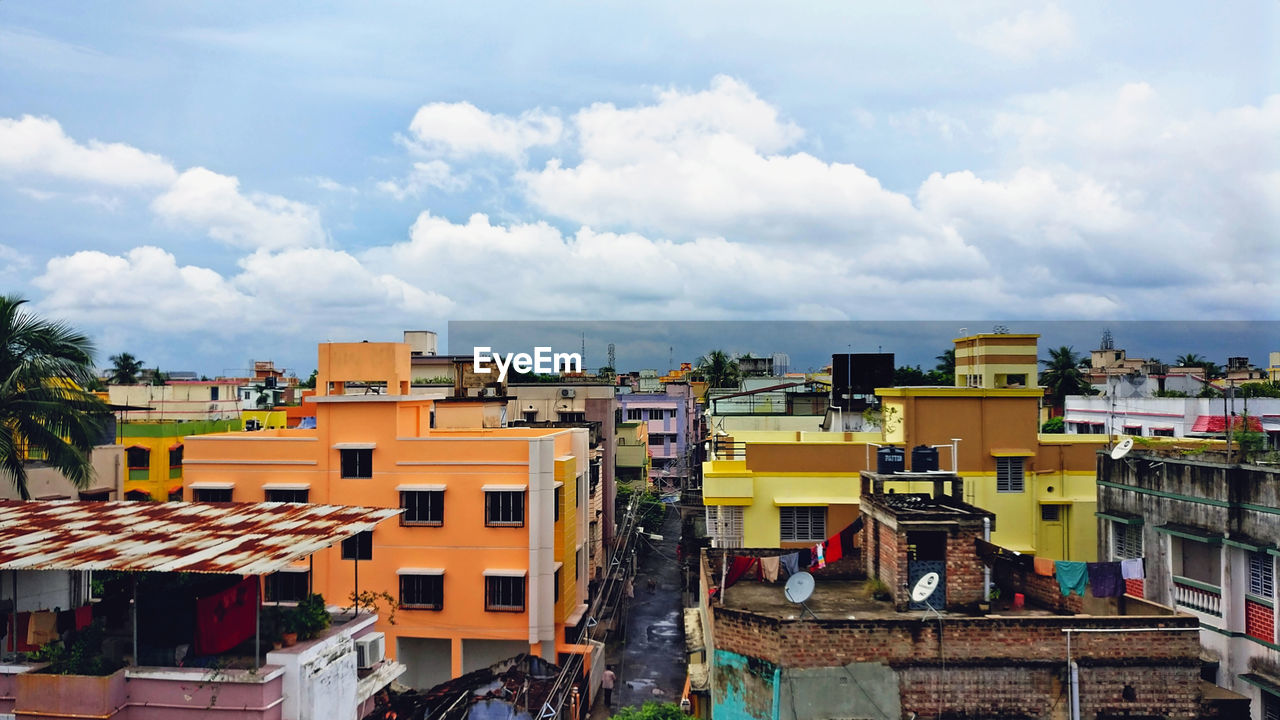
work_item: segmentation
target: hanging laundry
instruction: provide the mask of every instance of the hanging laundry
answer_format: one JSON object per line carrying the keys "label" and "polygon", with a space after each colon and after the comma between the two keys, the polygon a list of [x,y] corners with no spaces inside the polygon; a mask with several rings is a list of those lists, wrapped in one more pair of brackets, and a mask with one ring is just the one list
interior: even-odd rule
{"label": "hanging laundry", "polygon": [[786,575],[788,578],[794,575],[798,572],[800,567],[799,560],[800,558],[799,553],[791,553],[780,557],[780,565],[782,569],[786,571]]}
{"label": "hanging laundry", "polygon": [[1053,577],[1055,573],[1055,561],[1051,558],[1037,556],[1033,560],[1033,566],[1035,574],[1047,577]]}
{"label": "hanging laundry", "polygon": [[842,548],[843,553],[850,553],[854,549],[856,536],[863,524],[863,520],[860,516],[852,523],[838,533]]}
{"label": "hanging laundry", "polygon": [[58,639],[57,626],[57,613],[50,611],[41,611],[31,613],[27,637],[27,644],[38,647]]}
{"label": "hanging laundry", "polygon": [[1083,597],[1088,581],[1087,566],[1085,562],[1075,561],[1055,561],[1055,570],[1062,595],[1067,596],[1075,592]]}
{"label": "hanging laundry", "polygon": [[1122,578],[1126,580],[1142,580],[1145,578],[1144,569],[1144,558],[1133,558],[1120,561],[1121,571]]}
{"label": "hanging laundry", "polygon": [[197,655],[211,655],[225,652],[254,635],[259,601],[258,577],[248,577],[232,587],[204,598],[196,598],[196,629],[194,641],[194,650]]}
{"label": "hanging laundry", "polygon": [[778,578],[780,563],[780,558],[776,556],[772,557],[763,557],[759,560],[763,579],[768,582],[777,582]]}
{"label": "hanging laundry", "polygon": [[1092,562],[1087,564],[1087,571],[1093,597],[1116,597],[1124,594],[1125,586],[1122,576],[1119,562]]}
{"label": "hanging laundry", "polygon": [[[30,644],[28,640],[30,626],[31,612],[22,612],[16,614],[16,626],[9,635],[12,641],[10,649],[14,651],[25,652],[33,651],[39,648]],[[10,621],[15,622],[15,616],[10,615]]]}
{"label": "hanging laundry", "polygon": [[797,551],[798,555],[798,567],[802,569],[808,569],[812,563],[812,551],[808,548],[802,548]]}
{"label": "hanging laundry", "polygon": [[820,542],[815,545],[812,551],[810,563],[810,568],[823,569],[826,567],[825,549],[825,542]]}
{"label": "hanging laundry", "polygon": [[843,556],[843,550],[841,536],[838,534],[828,539],[826,543],[825,559],[827,563],[834,563],[840,560]]}
{"label": "hanging laundry", "polygon": [[731,587],[747,573],[756,563],[758,559],[754,557],[744,556],[731,556],[731,563],[726,575],[724,585],[724,589]]}

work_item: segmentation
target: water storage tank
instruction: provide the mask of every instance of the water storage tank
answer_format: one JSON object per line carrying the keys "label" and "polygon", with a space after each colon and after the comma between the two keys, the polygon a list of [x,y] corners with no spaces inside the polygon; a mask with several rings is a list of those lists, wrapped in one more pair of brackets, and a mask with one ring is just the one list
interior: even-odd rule
{"label": "water storage tank", "polygon": [[919,445],[913,448],[911,456],[911,464],[912,472],[920,473],[931,471],[935,471],[939,469],[939,457],[938,450],[933,447],[925,445]]}
{"label": "water storage tank", "polygon": [[879,448],[876,454],[877,460],[877,473],[882,474],[891,474],[897,472],[901,472],[905,470],[905,454],[903,448],[889,446]]}

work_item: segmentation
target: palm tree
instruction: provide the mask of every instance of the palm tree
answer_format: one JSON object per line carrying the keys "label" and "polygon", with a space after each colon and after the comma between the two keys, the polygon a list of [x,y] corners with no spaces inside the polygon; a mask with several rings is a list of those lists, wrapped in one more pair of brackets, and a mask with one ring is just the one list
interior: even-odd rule
{"label": "palm tree", "polygon": [[25,459],[36,454],[80,488],[87,487],[94,476],[89,454],[101,431],[100,418],[108,409],[97,397],[83,389],[93,378],[93,346],[87,337],[62,323],[43,319],[23,309],[26,300],[16,295],[0,296],[0,474],[7,476],[22,499],[29,499]]}
{"label": "palm tree", "polygon": [[1069,345],[1049,349],[1050,359],[1040,359],[1039,363],[1046,367],[1039,375],[1039,384],[1047,389],[1052,406],[1061,410],[1066,396],[1073,395],[1087,394],[1091,389],[1080,368],[1081,358]]}
{"label": "palm tree", "polygon": [[945,385],[953,385],[955,381],[956,357],[954,348],[945,350],[941,355],[935,357],[938,362],[934,371]]}
{"label": "palm tree", "polygon": [[1198,367],[1203,365],[1207,361],[1204,357],[1194,353],[1188,353],[1178,356],[1175,360],[1175,365],[1179,367]]}
{"label": "palm tree", "polygon": [[737,387],[740,375],[738,364],[733,360],[722,350],[714,350],[699,358],[696,363],[698,372],[707,383],[709,388]]}
{"label": "palm tree", "polygon": [[129,353],[125,352],[117,355],[113,355],[108,358],[112,364],[108,374],[108,383],[122,385],[130,385],[137,384],[139,376],[143,369],[142,361]]}

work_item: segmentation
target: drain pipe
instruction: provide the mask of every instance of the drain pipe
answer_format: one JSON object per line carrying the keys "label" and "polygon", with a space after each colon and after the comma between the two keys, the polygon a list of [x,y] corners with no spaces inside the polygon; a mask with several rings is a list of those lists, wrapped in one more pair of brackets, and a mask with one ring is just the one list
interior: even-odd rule
{"label": "drain pipe", "polygon": [[[984,563],[983,578],[984,602],[990,602],[991,586],[991,572],[990,565]],[[990,543],[990,516],[983,516],[983,541]]]}

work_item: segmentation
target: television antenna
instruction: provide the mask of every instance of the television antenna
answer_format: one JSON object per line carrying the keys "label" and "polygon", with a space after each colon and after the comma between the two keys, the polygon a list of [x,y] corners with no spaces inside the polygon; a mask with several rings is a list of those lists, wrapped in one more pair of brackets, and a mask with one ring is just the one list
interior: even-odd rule
{"label": "television antenna", "polygon": [[811,596],[815,586],[815,581],[812,575],[805,571],[799,571],[791,576],[786,582],[784,588],[784,597],[790,602],[800,605],[803,609],[801,618],[806,611],[814,620],[818,619],[805,603]]}
{"label": "television antenna", "polygon": [[1132,450],[1134,443],[1132,437],[1125,437],[1111,450],[1110,457],[1114,460],[1118,460],[1122,458]]}
{"label": "television antenna", "polygon": [[927,600],[932,596],[937,588],[941,578],[937,572],[928,572],[919,579],[914,586],[911,592],[911,599],[915,602],[922,602],[932,612],[941,619],[941,614]]}

